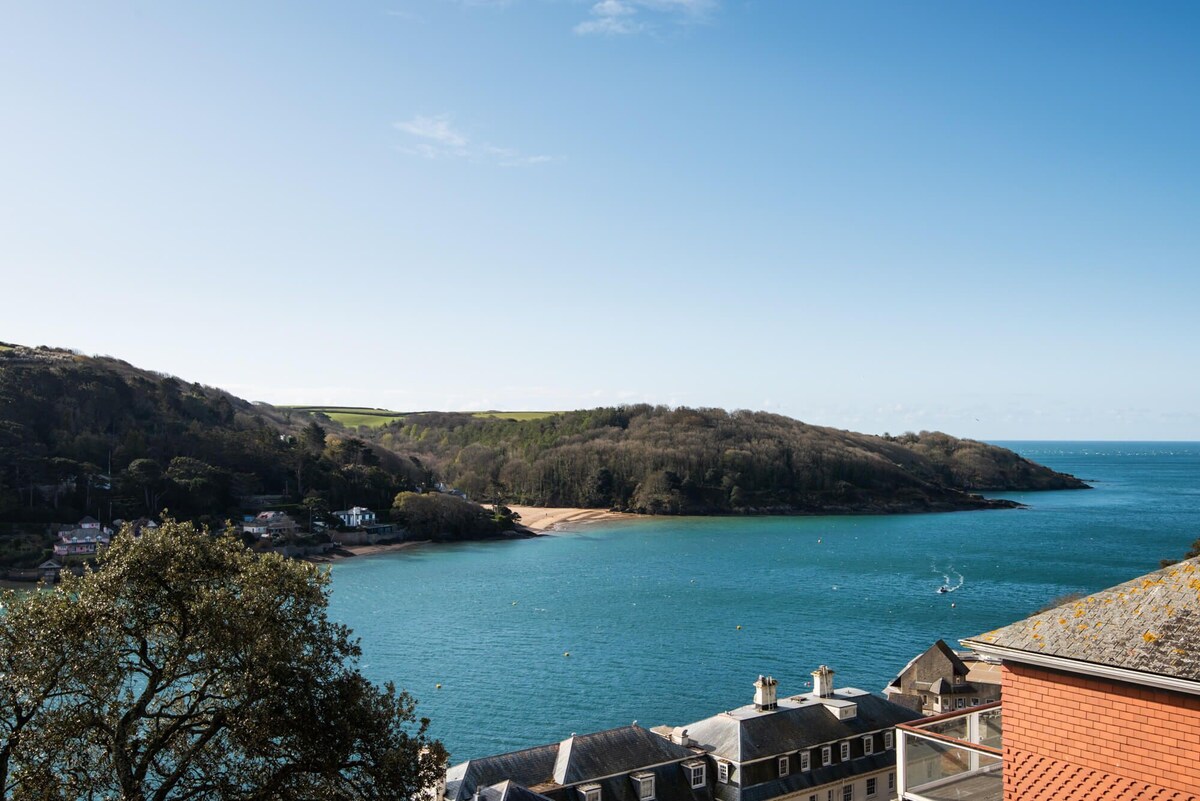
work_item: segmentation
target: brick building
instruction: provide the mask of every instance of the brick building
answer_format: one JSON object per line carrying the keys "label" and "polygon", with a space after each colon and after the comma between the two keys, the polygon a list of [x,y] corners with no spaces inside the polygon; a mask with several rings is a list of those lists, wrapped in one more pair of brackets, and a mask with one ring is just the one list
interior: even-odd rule
{"label": "brick building", "polygon": [[909,800],[968,798],[991,801],[1200,801],[1200,558],[1178,564],[963,641],[964,645],[1002,661],[1002,703],[948,714],[900,727],[898,770],[902,797]]}
{"label": "brick building", "polygon": [[1200,559],[1180,563],[962,642],[980,652],[1003,660],[1003,751],[1005,800],[1155,798],[1196,800],[1200,795]]}

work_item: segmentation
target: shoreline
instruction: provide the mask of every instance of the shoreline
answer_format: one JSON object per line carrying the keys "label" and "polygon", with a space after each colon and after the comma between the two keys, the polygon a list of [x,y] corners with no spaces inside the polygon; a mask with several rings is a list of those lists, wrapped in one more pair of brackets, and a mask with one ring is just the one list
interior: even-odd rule
{"label": "shoreline", "polygon": [[519,515],[518,526],[538,534],[560,531],[571,530],[577,527],[597,523],[636,519],[643,516],[630,513],[611,511],[597,508],[541,507],[517,505],[511,505],[507,507]]}
{"label": "shoreline", "polygon": [[361,556],[369,556],[400,551],[408,548],[430,544],[433,540],[421,540],[419,541],[406,541],[386,544],[366,545],[343,545],[332,551],[319,555],[302,557],[302,560],[317,564],[325,564]]}

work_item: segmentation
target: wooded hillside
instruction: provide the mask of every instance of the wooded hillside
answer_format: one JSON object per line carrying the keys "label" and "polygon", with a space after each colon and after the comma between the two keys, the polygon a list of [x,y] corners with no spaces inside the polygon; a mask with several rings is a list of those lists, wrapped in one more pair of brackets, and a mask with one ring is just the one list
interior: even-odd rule
{"label": "wooded hillside", "polygon": [[0,521],[39,523],[70,521],[89,514],[104,521],[158,514],[166,506],[176,517],[217,523],[246,509],[256,497],[271,496],[278,505],[317,501],[327,509],[360,505],[386,511],[399,492],[428,488],[441,481],[467,492],[473,500],[551,506],[605,507],[654,514],[797,513],[862,513],[965,509],[1012,505],[968,494],[975,491],[1076,488],[1085,484],[995,447],[934,432],[882,438],[810,425],[776,414],[640,405],[511,418],[450,413],[408,414],[384,427],[348,429],[318,413],[249,403],[220,390],[140,369],[110,357],[90,357],[59,349],[0,345]]}
{"label": "wooded hillside", "polygon": [[809,425],[777,414],[640,405],[570,412],[534,420],[483,419],[466,414],[415,414],[372,433],[386,449],[416,455],[450,483],[475,497],[531,505],[601,507],[656,514],[903,512],[977,508],[1010,504],[987,501],[967,493],[985,490],[1027,490],[1084,488],[1083,482],[1026,460],[1010,450],[934,432],[880,437]]}

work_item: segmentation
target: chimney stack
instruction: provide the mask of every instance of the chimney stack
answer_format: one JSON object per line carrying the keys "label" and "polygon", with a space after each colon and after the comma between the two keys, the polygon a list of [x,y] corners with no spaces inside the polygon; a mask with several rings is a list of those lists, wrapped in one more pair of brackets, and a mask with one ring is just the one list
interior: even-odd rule
{"label": "chimney stack", "polygon": [[754,685],[755,689],[754,703],[756,708],[761,711],[769,711],[777,709],[777,681],[771,677],[765,677],[760,675]]}
{"label": "chimney stack", "polygon": [[825,665],[821,665],[818,669],[812,672],[813,680],[813,693],[816,697],[823,698],[827,698],[833,695],[833,678],[834,672]]}

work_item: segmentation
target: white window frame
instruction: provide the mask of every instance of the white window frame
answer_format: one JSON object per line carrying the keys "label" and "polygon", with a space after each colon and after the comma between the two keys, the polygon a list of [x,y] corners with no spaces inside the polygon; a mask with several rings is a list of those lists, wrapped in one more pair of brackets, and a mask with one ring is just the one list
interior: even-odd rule
{"label": "white window frame", "polygon": [[832,762],[832,746],[826,745],[821,747],[821,756],[822,766],[829,766]]}
{"label": "white window frame", "polygon": [[892,730],[884,731],[884,746],[885,750],[890,750],[894,748],[894,733]]}
{"label": "white window frame", "polygon": [[780,756],[777,761],[778,772],[780,777],[784,777],[790,774],[790,760],[788,756]]}
{"label": "white window frame", "polygon": [[655,797],[655,778],[654,774],[648,773],[635,774],[632,778],[638,784],[638,797],[639,801],[654,801]]}
{"label": "white window frame", "polygon": [[874,753],[874,739],[873,735],[864,735],[862,739],[864,755],[870,755]]}
{"label": "white window frame", "polygon": [[811,768],[811,760],[809,751],[804,751],[799,754],[800,762],[800,770],[803,772],[808,772]]}
{"label": "white window frame", "polygon": [[854,784],[844,784],[842,790],[842,801],[853,801],[854,795]]}
{"label": "white window frame", "polygon": [[602,791],[600,786],[596,784],[589,784],[587,785],[581,785],[578,789],[582,801],[601,801],[602,795]]}
{"label": "white window frame", "polygon": [[850,757],[850,741],[847,740],[840,743],[839,752],[839,758],[841,762],[849,761]]}
{"label": "white window frame", "polygon": [[876,796],[878,791],[878,781],[876,777],[870,777],[866,779],[866,787],[865,789],[867,798],[872,798]]}
{"label": "white window frame", "polygon": [[888,777],[888,790],[891,791],[895,789],[895,772],[889,772]]}
{"label": "white window frame", "polygon": [[684,764],[688,772],[689,785],[693,789],[703,788],[706,783],[706,764],[702,761],[697,761]]}
{"label": "white window frame", "polygon": [[728,783],[730,779],[730,764],[727,762],[719,761],[717,766],[718,768],[718,780],[722,783]]}
{"label": "white window frame", "polygon": [[955,709],[962,709],[966,707],[966,699],[961,697],[955,699]]}

